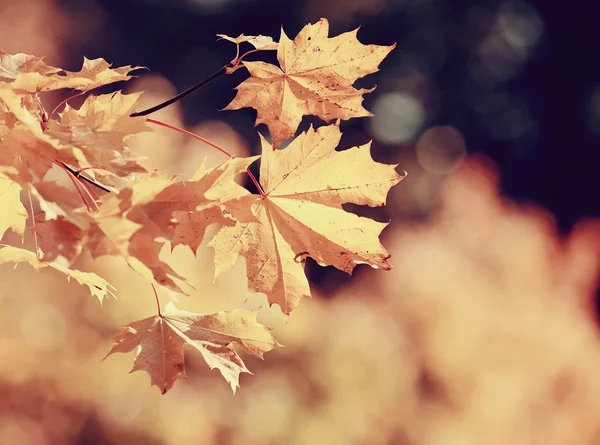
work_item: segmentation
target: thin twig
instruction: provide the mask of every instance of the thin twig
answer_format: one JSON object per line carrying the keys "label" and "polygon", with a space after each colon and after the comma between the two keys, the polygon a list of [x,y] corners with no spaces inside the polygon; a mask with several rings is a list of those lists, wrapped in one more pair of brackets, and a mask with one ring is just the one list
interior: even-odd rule
{"label": "thin twig", "polygon": [[201,141],[214,148],[218,150],[230,158],[236,157],[231,153],[212,142],[200,136],[186,130],[167,123],[150,118],[147,118],[146,121],[150,123],[156,124],[179,132],[186,135],[194,138]]}
{"label": "thin twig", "polygon": [[146,116],[162,109],[176,102],[193,93],[226,73],[228,68],[236,68],[245,56],[260,51],[257,49],[250,50],[239,57],[239,44],[237,44],[236,56],[233,61],[225,65],[208,77],[166,101],[143,111],[132,113],[129,117],[135,117]]}
{"label": "thin twig", "polygon": [[77,182],[83,187],[83,189],[87,194],[90,201],[94,206],[97,212],[99,209],[99,207],[96,201],[98,199],[98,195],[94,192],[88,184],[82,181],[77,178]]}
{"label": "thin twig", "polygon": [[77,93],[69,97],[68,97],[62,101],[54,108],[50,114],[48,119],[52,117],[62,105],[66,103],[70,100],[75,98],[81,96],[86,93],[85,91],[81,91]]}
{"label": "thin twig", "polygon": [[208,84],[222,75],[226,74],[226,69],[229,65],[228,63],[211,75],[205,79],[196,84],[168,100],[150,108],[139,112],[132,113],[130,116],[135,117],[145,116],[160,110],[172,104],[193,93]]}

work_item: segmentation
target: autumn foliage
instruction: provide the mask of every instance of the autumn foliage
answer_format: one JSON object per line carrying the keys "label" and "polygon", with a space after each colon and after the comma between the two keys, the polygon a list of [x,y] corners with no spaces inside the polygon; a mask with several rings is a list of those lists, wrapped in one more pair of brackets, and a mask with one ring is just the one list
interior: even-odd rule
{"label": "autumn foliage", "polygon": [[[263,292],[271,305],[277,304],[287,317],[310,291],[304,268],[305,258],[312,257],[319,265],[331,265],[350,274],[358,263],[389,270],[389,254],[378,239],[386,224],[345,211],[343,205],[349,203],[374,207],[385,205],[387,192],[406,175],[394,166],[372,161],[369,144],[336,152],[341,138],[340,120],[371,115],[362,105],[363,95],[373,89],[355,89],[354,81],[375,71],[393,47],[360,44],[355,31],[329,38],[327,20],[307,25],[293,41],[282,31],[279,44],[265,36],[222,37],[236,44],[237,55],[221,72],[230,74],[246,67],[251,76],[238,86],[236,96],[226,109],[256,108],[258,124],[266,124],[271,142],[261,134],[262,156],[237,158],[225,148],[212,145],[230,157],[217,166],[199,165],[195,176],[185,181],[161,171],[148,171],[139,163],[142,158],[127,146],[129,137],[168,124],[145,116],[149,113],[136,110],[141,93],[125,94],[118,91],[97,96],[88,92],[96,88],[131,78],[132,66],[113,68],[104,59],[84,60],[81,71],[71,72],[47,65],[40,57],[0,52],[0,237],[9,230],[34,240],[33,252],[14,243],[0,247],[0,263],[26,263],[37,269],[50,268],[87,287],[92,295],[102,301],[118,292],[98,274],[72,267],[81,255],[118,257],[147,281],[148,298],[152,298],[152,288],[166,290],[172,295],[189,293],[193,285],[160,255],[163,248],[184,245],[195,253],[203,242],[207,228],[214,223],[221,227],[208,244],[214,249],[215,275],[225,273],[241,255],[246,261],[249,293]],[[267,328],[256,321],[256,311],[241,309],[201,315],[177,309],[171,301],[162,309],[156,292],[157,314],[131,323],[117,337],[110,353],[138,350],[133,370],[147,370],[153,383],[164,393],[185,373],[183,347],[185,343],[198,350],[211,369],[217,368],[235,391],[240,373],[249,371],[233,347],[260,358],[278,345]],[[73,88],[74,96],[88,95],[79,109],[61,103],[53,110],[45,110],[39,97],[45,92]],[[319,116],[327,124],[301,132],[282,149],[282,143],[296,134],[302,118],[307,115]],[[279,65],[243,60],[248,54],[276,49]],[[239,174],[249,174],[258,193],[253,193],[235,181]],[[248,167],[260,158],[260,176],[257,181]],[[249,43],[255,48],[240,55],[240,44]]]}

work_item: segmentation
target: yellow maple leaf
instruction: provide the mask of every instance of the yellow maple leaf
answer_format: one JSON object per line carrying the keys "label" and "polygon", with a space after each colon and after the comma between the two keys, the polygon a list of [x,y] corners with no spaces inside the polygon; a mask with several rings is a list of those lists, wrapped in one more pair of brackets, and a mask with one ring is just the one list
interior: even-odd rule
{"label": "yellow maple leaf", "polygon": [[76,166],[83,165],[89,165],[81,149],[71,144],[63,142],[45,133],[41,128],[39,119],[23,104],[23,96],[9,89],[3,89],[0,81],[0,101],[3,105],[18,121],[12,129],[2,136],[3,150],[0,151],[0,165],[13,167],[19,172],[17,176],[10,176],[22,183],[31,181],[29,169],[36,175],[38,179],[42,179],[50,168],[55,160]]}
{"label": "yellow maple leaf", "polygon": [[66,88],[72,88],[83,92],[91,90],[101,86],[130,79],[129,73],[142,67],[123,66],[125,67],[111,68],[111,64],[100,58],[91,60],[84,57],[84,62],[80,71],[74,72],[63,70],[56,72],[43,73],[38,71],[32,71],[18,72],[16,76],[12,82],[1,82],[0,87],[14,91],[21,94],[45,92]]}
{"label": "yellow maple leaf", "polygon": [[186,378],[184,360],[183,346],[187,344],[197,349],[211,369],[217,368],[229,384],[234,392],[239,385],[239,375],[244,372],[250,373],[233,347],[234,343],[246,352],[258,358],[278,345],[266,327],[256,322],[256,311],[242,310],[224,311],[212,314],[203,315],[177,309],[170,301],[163,311],[157,316],[149,317],[129,324],[122,333],[115,338],[115,342],[107,357],[116,352],[126,353],[138,348],[132,371],[143,370],[150,375],[151,385],[156,385],[164,395],[174,384],[178,378]]}
{"label": "yellow maple leaf", "polygon": [[[119,170],[119,174],[123,174],[122,167],[129,159],[129,151],[126,147],[125,142],[132,135],[147,131],[153,131],[145,122],[145,118],[129,116],[137,105],[142,92],[126,95],[117,92],[98,96],[89,96],[84,103],[78,110],[67,106],[60,116],[60,121],[50,120],[45,133],[57,139],[66,144],[71,144],[81,148],[89,164],[108,168],[113,167]],[[141,168],[135,162],[128,165],[129,171],[125,173],[138,172]]]}
{"label": "yellow maple leaf", "polygon": [[341,207],[343,203],[377,206],[383,206],[389,189],[405,177],[395,171],[396,166],[377,163],[370,157],[370,144],[339,152],[335,151],[341,137],[338,125],[330,125],[315,130],[311,128],[296,138],[286,149],[274,151],[269,143],[262,137],[261,181],[266,196],[248,195],[224,202],[225,206],[239,222],[234,227],[222,227],[209,244],[215,249],[215,276],[232,267],[239,255],[246,257],[249,291],[266,293],[271,304],[278,303],[285,314],[290,314],[302,297],[311,294],[303,269],[303,258],[310,256],[322,265],[332,265],[341,270],[351,273],[355,265],[364,263],[376,268],[390,269],[388,253],[379,242],[379,234],[388,225],[346,212]]}
{"label": "yellow maple leaf", "polygon": [[65,70],[66,78],[71,79],[76,79],[83,83],[81,86],[75,88],[82,91],[88,91],[97,87],[119,81],[130,80],[132,76],[127,75],[132,71],[143,68],[138,66],[126,66],[115,68],[111,68],[112,65],[102,58],[94,59],[88,59],[84,56],[84,61],[81,70],[77,72],[71,72]]}
{"label": "yellow maple leaf", "polygon": [[294,135],[304,115],[315,115],[328,122],[334,119],[347,119],[373,115],[362,106],[363,94],[370,92],[374,89],[356,89],[352,86],[357,79],[377,71],[380,63],[395,46],[362,45],[356,37],[358,29],[328,39],[329,24],[326,19],[321,19],[318,23],[305,26],[294,40],[290,40],[282,29],[277,56],[281,68],[264,62],[243,62],[251,76],[237,87],[237,95],[224,110],[230,110],[251,107],[257,110],[256,125],[263,123],[267,125],[273,141],[273,147],[277,148],[282,141]]}

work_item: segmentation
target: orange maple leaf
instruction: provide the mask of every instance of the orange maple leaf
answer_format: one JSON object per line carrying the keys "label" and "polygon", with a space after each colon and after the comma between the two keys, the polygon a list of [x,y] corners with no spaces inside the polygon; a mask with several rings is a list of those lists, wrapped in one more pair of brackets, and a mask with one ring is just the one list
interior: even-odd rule
{"label": "orange maple leaf", "polygon": [[133,172],[146,171],[135,162],[136,157],[132,157],[125,143],[128,138],[142,132],[153,131],[145,122],[144,118],[130,116],[136,106],[142,93],[136,93],[127,95],[118,92],[97,96],[89,96],[81,107],[77,110],[67,106],[60,116],[60,121],[50,120],[45,133],[57,139],[66,144],[71,144],[80,148],[91,165],[99,166],[124,176]]}
{"label": "orange maple leaf", "polygon": [[256,125],[263,123],[267,125],[273,141],[273,148],[277,148],[282,141],[294,135],[304,115],[316,115],[328,122],[334,119],[347,119],[373,115],[362,106],[363,94],[373,91],[373,89],[356,89],[352,86],[357,79],[377,71],[380,63],[395,46],[362,45],[356,37],[358,29],[328,39],[329,24],[326,19],[321,19],[318,23],[306,25],[292,42],[282,29],[277,56],[281,68],[264,62],[242,62],[252,76],[237,87],[237,95],[224,110],[231,110],[249,107],[257,109]]}
{"label": "orange maple leaf", "polygon": [[180,310],[170,302],[159,315],[146,318],[127,325],[124,332],[116,337],[114,345],[105,358],[116,352],[126,353],[138,348],[132,371],[143,370],[150,374],[151,385],[156,385],[164,395],[174,384],[178,378],[186,378],[183,348],[185,344],[191,345],[199,351],[211,369],[217,368],[230,385],[234,393],[239,384],[239,373],[249,372],[242,360],[234,349],[233,344],[239,345],[245,352],[262,359],[264,354],[279,345],[271,335],[268,328],[256,322],[256,311],[242,310],[224,311],[212,314],[202,315]]}

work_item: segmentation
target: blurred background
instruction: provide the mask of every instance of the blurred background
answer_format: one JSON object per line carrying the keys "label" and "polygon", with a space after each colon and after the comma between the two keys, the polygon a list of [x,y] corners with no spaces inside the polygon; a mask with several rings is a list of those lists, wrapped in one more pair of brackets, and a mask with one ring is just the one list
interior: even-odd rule
{"label": "blurred background", "polygon": [[[387,209],[348,208],[381,221],[393,219],[381,239],[393,256],[391,273],[359,266],[353,276],[307,262],[314,299],[302,301],[285,326],[272,310],[261,310],[260,320],[274,327],[274,336],[285,346],[268,353],[264,362],[244,357],[253,375],[244,374],[237,394],[192,351],[186,356],[188,378],[163,397],[143,372],[128,375],[134,355],[116,355],[102,361],[121,325],[156,314],[152,292],[141,279],[113,259],[82,260],[78,267],[98,272],[118,289],[118,300],[98,305],[84,289],[47,269],[35,274],[28,266],[0,267],[0,445],[91,444],[326,444],[389,445],[600,444],[600,343],[598,324],[600,245],[600,64],[594,63],[600,43],[600,3],[520,0],[0,0],[0,48],[44,56],[49,64],[77,71],[84,57],[103,57],[116,65],[141,65],[149,68],[124,87],[127,92],[145,90],[141,108],[154,105],[215,72],[234,56],[234,45],[216,39],[215,33],[279,36],[281,25],[292,39],[306,23],[328,18],[333,36],[361,26],[358,39],[367,44],[398,45],[375,74],[359,81],[358,86],[378,86],[364,101],[376,117],[342,122],[342,149],[373,140],[373,157],[380,162],[399,163],[409,176],[389,193]],[[153,116],[197,133],[241,156],[259,153],[254,109],[222,112],[246,75],[241,69]],[[244,259],[213,285],[212,250],[203,245],[196,256],[179,246],[172,254],[178,272],[190,277],[199,292],[178,302],[182,309],[206,312],[265,304],[260,294],[247,299]],[[147,166],[187,177],[206,159],[209,166],[224,160],[220,152],[162,128],[131,140],[132,147],[148,157]],[[63,92],[42,98],[50,108],[70,93]],[[251,60],[274,61],[274,54],[263,53]]]}

